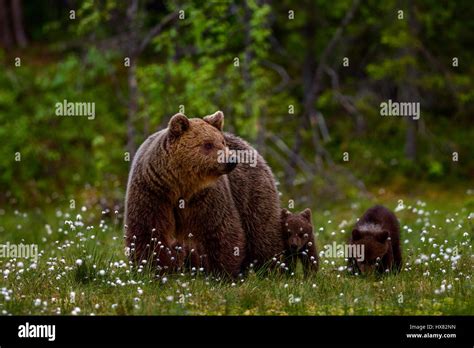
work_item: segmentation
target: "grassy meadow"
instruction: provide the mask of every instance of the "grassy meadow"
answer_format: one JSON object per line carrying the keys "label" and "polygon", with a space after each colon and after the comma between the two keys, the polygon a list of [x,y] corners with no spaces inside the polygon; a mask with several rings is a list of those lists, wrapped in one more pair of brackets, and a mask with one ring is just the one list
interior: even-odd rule
{"label": "grassy meadow", "polygon": [[[474,7],[470,1],[367,1],[351,0],[273,1],[45,0],[41,1],[1,0],[0,13],[0,245],[35,244],[38,249],[38,260],[0,255],[0,315],[464,315],[474,315],[472,241],[474,233],[474,20]],[[300,264],[294,275],[249,273],[237,280],[222,280],[199,272],[157,277],[151,269],[131,266],[124,251],[123,201],[129,169],[137,149],[151,133],[166,128],[172,116],[179,112],[191,118],[212,114],[221,109],[225,115],[225,129],[252,144],[267,161],[280,185],[282,207],[292,198],[299,211],[308,206],[312,210],[316,244],[321,254],[327,245],[346,243],[356,220],[373,204],[382,204],[395,211],[400,221],[404,268],[398,275],[349,275],[344,258],[320,257],[320,272],[304,279]]]}
{"label": "grassy meadow", "polygon": [[375,201],[395,210],[401,224],[404,268],[399,275],[367,276],[348,275],[343,258],[327,258],[321,255],[321,265],[318,273],[305,279],[300,268],[292,275],[271,274],[263,276],[252,272],[235,282],[226,281],[202,274],[179,274],[157,277],[150,270],[132,268],[124,254],[122,211],[103,212],[99,206],[76,207],[72,210],[67,202],[63,206],[27,211],[0,210],[1,243],[38,244],[39,256],[37,262],[28,259],[0,258],[0,313],[4,315],[453,315],[474,314],[472,270],[473,266],[472,241],[474,226],[474,191],[427,195],[426,199],[405,198],[381,192],[372,197],[323,211],[313,208],[313,219],[318,251],[324,251],[324,245],[345,242],[358,216]]}

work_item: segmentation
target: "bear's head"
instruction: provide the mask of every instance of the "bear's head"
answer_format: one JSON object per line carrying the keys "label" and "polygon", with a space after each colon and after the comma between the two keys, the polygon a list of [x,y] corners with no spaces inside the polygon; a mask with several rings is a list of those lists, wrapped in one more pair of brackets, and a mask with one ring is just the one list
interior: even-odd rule
{"label": "bear's head", "polygon": [[390,244],[389,231],[380,229],[378,230],[372,230],[366,231],[355,228],[352,232],[352,243],[361,246],[355,250],[359,250],[364,254],[354,258],[358,270],[362,273],[370,273],[381,267],[382,258],[388,251]]}
{"label": "bear's head", "polygon": [[179,113],[173,116],[169,122],[168,128],[166,145],[169,156],[168,161],[175,175],[180,177],[182,183],[186,182],[192,186],[198,188],[202,188],[210,185],[214,182],[222,175],[230,173],[236,166],[236,163],[226,163],[220,159],[223,158],[222,154],[228,154],[229,150],[226,144],[223,132],[224,116],[221,110],[202,119],[196,118],[189,119],[184,115]]}
{"label": "bear's head", "polygon": [[311,212],[308,208],[299,213],[292,213],[285,209],[281,209],[281,225],[283,237],[285,241],[288,248],[293,252],[298,252],[310,241],[310,237],[313,232],[313,228],[311,218]]}

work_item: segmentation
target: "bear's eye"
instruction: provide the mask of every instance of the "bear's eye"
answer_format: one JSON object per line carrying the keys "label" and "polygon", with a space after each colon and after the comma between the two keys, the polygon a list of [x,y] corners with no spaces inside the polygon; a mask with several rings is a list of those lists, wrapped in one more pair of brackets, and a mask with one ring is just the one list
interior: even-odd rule
{"label": "bear's eye", "polygon": [[205,142],[203,146],[205,150],[212,150],[214,148],[214,144],[210,142]]}

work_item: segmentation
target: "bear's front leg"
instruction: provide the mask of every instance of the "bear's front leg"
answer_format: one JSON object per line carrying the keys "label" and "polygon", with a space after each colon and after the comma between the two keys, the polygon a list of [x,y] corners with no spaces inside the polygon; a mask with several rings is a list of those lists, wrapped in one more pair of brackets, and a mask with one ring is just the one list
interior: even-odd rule
{"label": "bear's front leg", "polygon": [[125,239],[129,258],[137,265],[141,265],[150,264],[161,272],[171,271],[176,270],[179,266],[174,243],[175,220],[170,206],[164,203],[160,203],[158,197],[146,191],[139,194],[135,193],[137,189],[133,184],[129,190],[130,198],[127,203],[125,221]]}
{"label": "bear's front leg", "polygon": [[298,255],[290,250],[286,250],[284,254],[284,257],[283,262],[284,262],[287,269],[287,273],[288,271],[290,274],[294,272],[296,268],[298,259]]}
{"label": "bear's front leg", "polygon": [[387,252],[378,263],[377,272],[382,273],[386,272],[386,270],[391,271],[395,271],[396,269],[394,264],[394,260],[393,253],[391,245],[390,244]]}
{"label": "bear's front leg", "polygon": [[236,278],[241,272],[242,265],[246,255],[246,251],[245,236],[243,231],[237,227],[227,226],[224,225],[219,228],[213,233],[209,233],[206,237],[206,254],[207,264],[211,266],[208,271],[233,278]]}
{"label": "bear's front leg", "polygon": [[319,268],[319,259],[315,245],[314,238],[313,236],[304,248],[304,253],[299,253],[299,257],[302,263],[305,276],[308,276],[310,272],[316,273]]}

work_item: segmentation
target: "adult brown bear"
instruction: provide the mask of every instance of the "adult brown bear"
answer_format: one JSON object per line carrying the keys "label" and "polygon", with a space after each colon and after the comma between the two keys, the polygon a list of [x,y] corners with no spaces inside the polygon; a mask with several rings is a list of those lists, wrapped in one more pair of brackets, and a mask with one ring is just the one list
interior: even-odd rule
{"label": "adult brown bear", "polygon": [[[210,272],[236,276],[251,263],[258,267],[270,262],[272,257],[283,250],[280,228],[280,213],[278,196],[272,172],[262,157],[247,143],[234,135],[223,132],[224,114],[219,111],[202,119],[195,118],[189,119],[181,113],[172,117],[167,128],[152,135],[141,145],[133,161],[128,182],[125,206],[126,245],[132,259],[139,263],[151,262],[161,272],[181,271],[185,266],[198,267]],[[218,158],[223,154],[230,154],[245,151],[255,154],[256,163],[223,163]]]}

